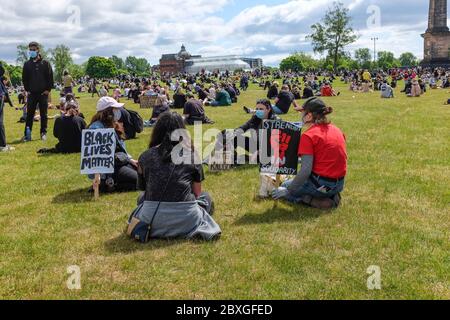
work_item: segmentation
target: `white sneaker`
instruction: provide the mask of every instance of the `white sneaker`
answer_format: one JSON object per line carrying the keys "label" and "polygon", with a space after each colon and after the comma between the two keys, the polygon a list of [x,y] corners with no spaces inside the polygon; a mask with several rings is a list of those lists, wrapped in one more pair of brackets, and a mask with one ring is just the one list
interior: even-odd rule
{"label": "white sneaker", "polygon": [[46,134],[42,134],[41,136],[41,140],[44,141],[48,140],[47,139],[47,138]]}
{"label": "white sneaker", "polygon": [[16,148],[6,145],[8,146],[2,147],[0,147],[0,152],[8,152],[16,150],[14,149]]}

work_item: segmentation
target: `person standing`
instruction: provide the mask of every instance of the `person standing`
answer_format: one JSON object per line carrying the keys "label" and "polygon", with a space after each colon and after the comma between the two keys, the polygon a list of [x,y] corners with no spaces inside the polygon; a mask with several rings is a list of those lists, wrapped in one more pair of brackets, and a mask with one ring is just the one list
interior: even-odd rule
{"label": "person standing", "polygon": [[29,43],[29,55],[30,59],[25,63],[23,68],[22,79],[25,89],[28,93],[27,115],[26,119],[25,134],[23,140],[24,142],[31,141],[31,135],[34,117],[37,106],[39,105],[41,124],[41,138],[44,142],[46,140],[48,119],[47,116],[49,96],[54,85],[53,74],[52,68],[49,62],[43,59],[40,53],[39,43],[34,42]]}
{"label": "person standing", "polygon": [[73,92],[73,79],[67,70],[66,71],[65,69],[63,78],[64,92],[66,94],[72,94]]}
{"label": "person standing", "polygon": [[[7,89],[3,81],[4,80],[0,80],[0,152],[6,152],[14,150],[15,149],[11,147],[6,144],[6,140],[4,122],[4,107],[6,102],[9,102],[10,105],[13,106],[9,97],[9,94]],[[1,64],[0,65],[0,79],[3,79],[3,74],[4,76],[5,71]]]}

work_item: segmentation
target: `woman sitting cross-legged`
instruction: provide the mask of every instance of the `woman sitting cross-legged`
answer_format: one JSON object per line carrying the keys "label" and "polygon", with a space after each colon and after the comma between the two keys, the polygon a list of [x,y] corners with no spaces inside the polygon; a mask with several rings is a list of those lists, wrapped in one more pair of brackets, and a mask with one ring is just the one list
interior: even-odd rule
{"label": "woman sitting cross-legged", "polygon": [[[91,123],[88,129],[99,129],[114,128],[115,130],[116,145],[115,156],[115,173],[101,176],[100,190],[103,192],[110,192],[117,191],[121,192],[126,191],[135,191],[137,188],[137,161],[132,159],[132,157],[127,152],[124,140],[125,140],[125,133],[122,125],[118,122],[122,116],[121,109],[123,108],[124,104],[119,103],[111,97],[101,97],[97,104],[97,113],[93,118]],[[89,176],[92,180],[95,177]]]}
{"label": "woman sitting cross-legged", "polygon": [[[186,141],[172,141],[172,135],[176,130],[186,130],[182,116],[176,113],[168,112],[160,116],[154,128],[148,150],[142,154],[139,159],[138,170],[139,174],[138,185],[141,190],[145,191],[138,201],[138,208],[133,212],[132,217],[142,222],[150,225],[150,238],[175,238],[213,240],[220,236],[221,229],[211,216],[214,211],[214,204],[209,194],[202,191],[202,182],[204,178],[202,165],[186,164],[176,157],[180,154],[176,148],[187,150],[181,146],[190,143]],[[194,153],[193,148],[188,149]]]}
{"label": "woman sitting cross-legged", "polygon": [[341,197],[340,194],[344,188],[344,182],[347,171],[347,163],[346,140],[345,136],[340,129],[330,123],[326,116],[334,111],[331,107],[327,107],[323,101],[316,97],[309,99],[298,111],[302,112],[303,121],[306,126],[310,126],[302,136],[300,145],[299,154],[302,160],[302,167],[300,172],[294,180],[287,181],[279,188],[273,191],[273,195],[274,199],[284,199],[296,203],[303,203],[319,209],[331,209],[339,206]]}

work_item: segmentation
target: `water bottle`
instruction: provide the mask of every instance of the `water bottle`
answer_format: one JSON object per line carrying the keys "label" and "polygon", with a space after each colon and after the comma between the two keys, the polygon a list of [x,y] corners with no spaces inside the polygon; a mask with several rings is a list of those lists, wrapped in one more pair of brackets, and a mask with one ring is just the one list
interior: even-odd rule
{"label": "water bottle", "polygon": [[31,130],[28,126],[27,128],[26,126],[25,137],[27,140],[31,140]]}

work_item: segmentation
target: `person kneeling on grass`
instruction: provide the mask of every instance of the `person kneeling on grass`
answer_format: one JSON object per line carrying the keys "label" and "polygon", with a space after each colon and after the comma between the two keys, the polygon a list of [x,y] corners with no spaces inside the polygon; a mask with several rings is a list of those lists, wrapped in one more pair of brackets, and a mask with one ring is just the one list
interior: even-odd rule
{"label": "person kneeling on grass", "polygon": [[287,181],[279,188],[273,191],[273,199],[284,199],[294,203],[302,203],[320,209],[331,209],[339,206],[341,198],[340,193],[343,191],[345,178],[347,171],[347,161],[346,140],[345,136],[340,129],[330,123],[326,116],[334,111],[331,107],[327,107],[323,101],[316,97],[308,100],[298,111],[302,112],[302,120],[306,126],[310,126],[302,136],[300,145],[299,154],[302,160],[302,167],[300,172],[294,180]]}
{"label": "person kneeling on grass", "polygon": [[[88,129],[97,129],[114,128],[115,130],[116,143],[115,158],[115,173],[101,176],[100,190],[103,192],[124,191],[135,191],[137,188],[137,161],[132,159],[126,150],[124,139],[125,139],[125,133],[122,125],[118,122],[122,115],[120,108],[123,108],[124,104],[118,102],[110,97],[101,97],[97,104],[97,113],[93,118],[91,123]],[[95,177],[91,176],[89,177],[92,179]]]}
{"label": "person kneeling on grass", "polygon": [[175,130],[186,130],[182,116],[176,113],[169,112],[161,115],[156,124],[150,142],[149,149],[140,156],[138,166],[138,185],[141,191],[145,191],[138,200],[138,208],[133,212],[132,217],[150,226],[150,238],[168,239],[173,238],[215,240],[221,235],[221,229],[211,216],[214,212],[214,204],[210,195],[202,190],[202,182],[204,178],[204,173],[201,165],[189,164],[174,164],[173,152],[183,141],[175,142],[171,139]]}

